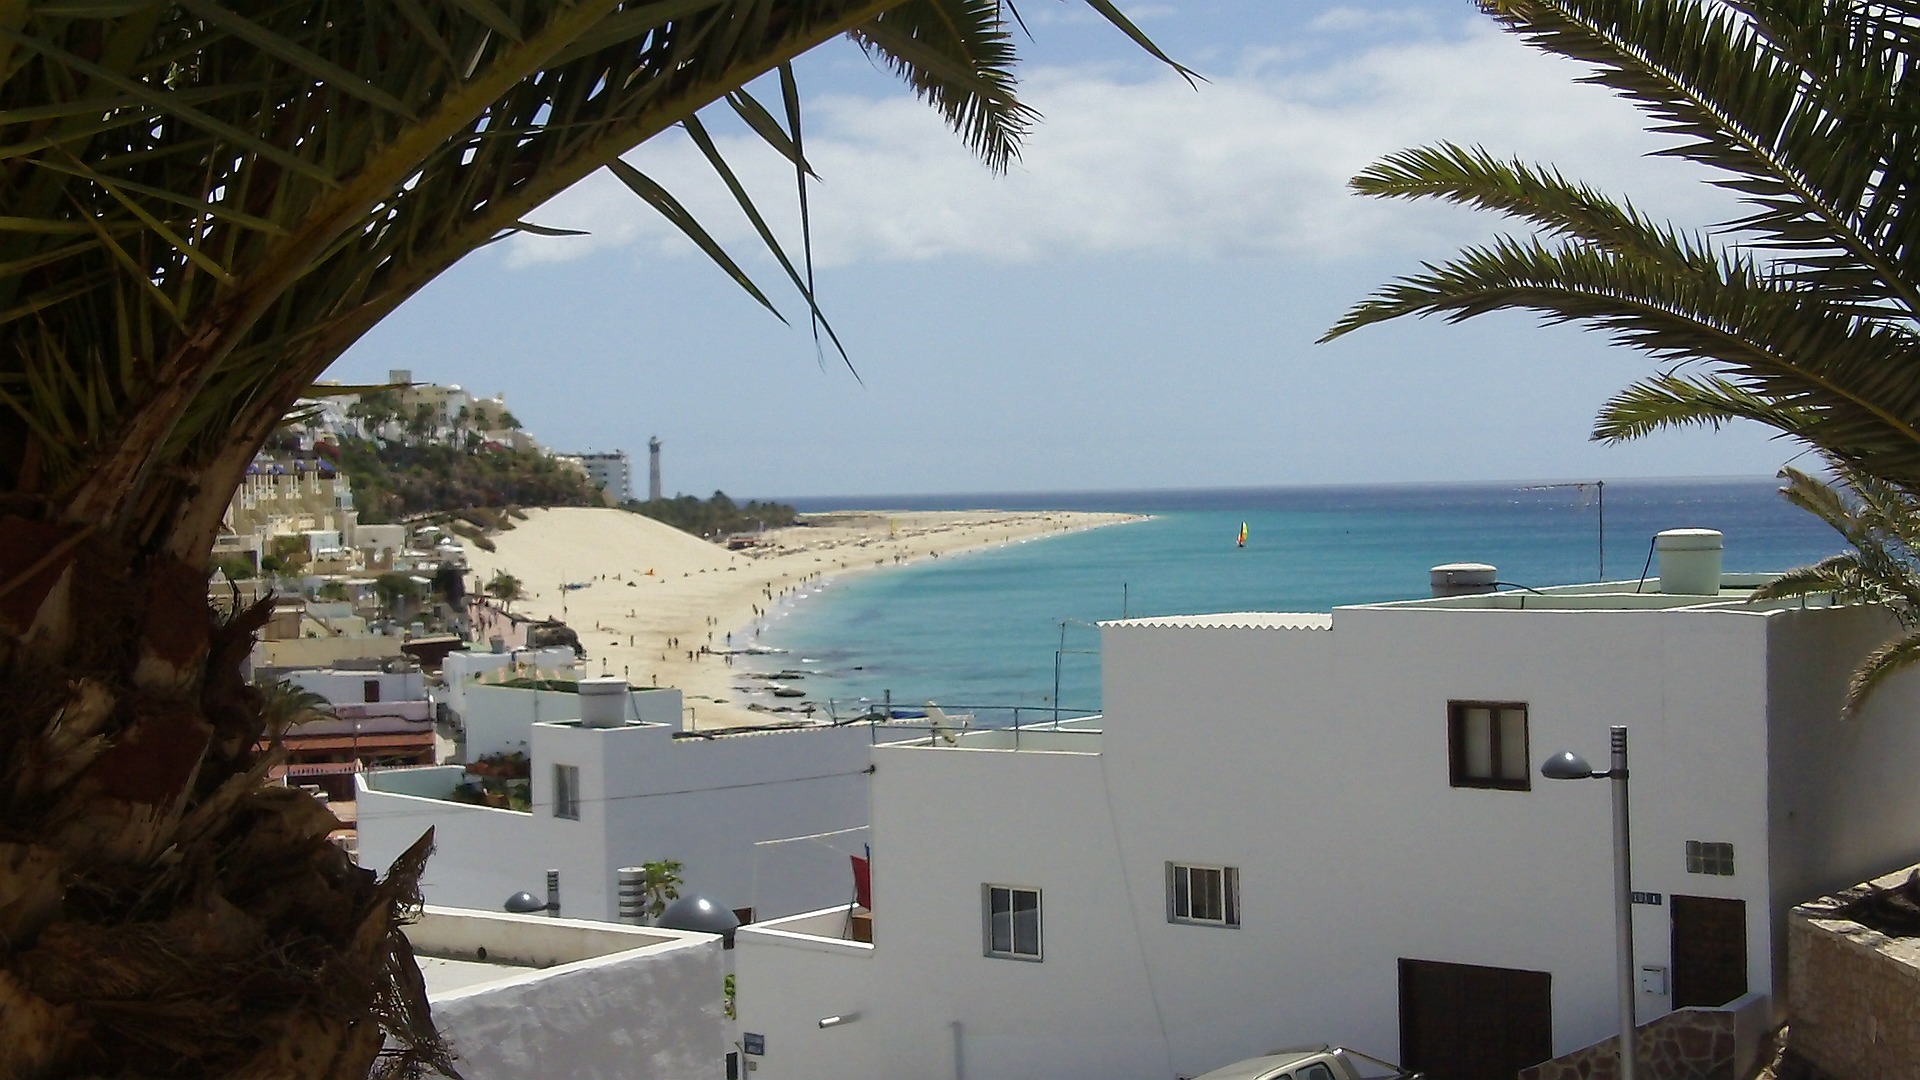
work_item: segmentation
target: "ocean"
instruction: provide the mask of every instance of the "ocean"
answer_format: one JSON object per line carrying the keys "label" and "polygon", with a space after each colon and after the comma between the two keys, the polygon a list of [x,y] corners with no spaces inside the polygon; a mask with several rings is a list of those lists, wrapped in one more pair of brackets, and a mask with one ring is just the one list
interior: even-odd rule
{"label": "ocean", "polygon": [[[808,698],[844,718],[885,700],[904,708],[935,701],[950,711],[973,711],[983,724],[1045,718],[1056,704],[1067,715],[1098,711],[1100,703],[1097,621],[1122,617],[1253,610],[1325,612],[1338,605],[1427,596],[1429,567],[1446,562],[1491,562],[1504,583],[1533,587],[1602,580],[1631,579],[1641,576],[1656,532],[1677,527],[1713,527],[1726,535],[1725,569],[1730,572],[1783,570],[1833,554],[1845,545],[1827,525],[1782,500],[1773,479],[1613,481],[1595,485],[1466,484],[788,500],[804,511],[1018,509],[1094,510],[1152,514],[1152,520],[956,555],[892,571],[855,575],[815,587],[773,611],[758,642],[787,652],[756,658],[750,669],[804,671]],[[1245,548],[1234,543],[1244,521],[1249,536]]]}

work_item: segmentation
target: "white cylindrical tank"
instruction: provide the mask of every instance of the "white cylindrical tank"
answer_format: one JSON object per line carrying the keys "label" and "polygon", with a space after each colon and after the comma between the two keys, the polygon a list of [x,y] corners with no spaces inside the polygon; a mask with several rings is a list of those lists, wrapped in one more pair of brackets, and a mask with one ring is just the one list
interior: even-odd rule
{"label": "white cylindrical tank", "polygon": [[1462,562],[1432,567],[1430,571],[1431,596],[1445,597],[1494,593],[1497,576],[1496,566],[1484,563]]}
{"label": "white cylindrical tank", "polygon": [[1659,588],[1663,594],[1717,596],[1721,586],[1724,541],[1723,534],[1717,530],[1698,528],[1664,530],[1656,535],[1655,545],[1658,561]]}
{"label": "white cylindrical tank", "polygon": [[623,677],[601,676],[580,679],[578,689],[582,726],[590,728],[613,728],[623,726],[627,721],[629,686]]}

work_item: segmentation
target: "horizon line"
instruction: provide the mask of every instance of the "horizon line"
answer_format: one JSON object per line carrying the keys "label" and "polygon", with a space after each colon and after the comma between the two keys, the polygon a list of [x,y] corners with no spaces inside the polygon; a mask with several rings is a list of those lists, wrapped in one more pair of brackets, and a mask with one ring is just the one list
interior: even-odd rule
{"label": "horizon line", "polygon": [[1518,491],[1529,488],[1610,485],[1690,485],[1777,482],[1778,475],[1722,474],[1718,475],[1578,478],[1516,478],[1481,480],[1434,480],[1302,483],[1176,487],[991,490],[939,492],[756,496],[750,497],[761,502],[845,502],[851,500],[901,500],[1018,498],[1022,500],[1053,496],[1092,497],[1251,493],[1369,489],[1453,488],[1511,488]]}

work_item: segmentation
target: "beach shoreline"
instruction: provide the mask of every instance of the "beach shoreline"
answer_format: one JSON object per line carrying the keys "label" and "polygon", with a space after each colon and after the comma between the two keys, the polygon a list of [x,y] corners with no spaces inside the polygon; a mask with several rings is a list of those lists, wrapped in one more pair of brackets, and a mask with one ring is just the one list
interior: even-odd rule
{"label": "beach shoreline", "polygon": [[756,667],[739,661],[773,610],[831,579],[922,564],[947,556],[1147,519],[1144,515],[1071,511],[842,511],[802,515],[802,524],[753,535],[751,546],[730,550],[630,512],[609,509],[561,508],[531,511],[515,528],[492,535],[495,552],[471,551],[470,566],[482,584],[501,570],[521,580],[526,595],[513,606],[514,615],[561,619],[574,629],[587,652],[584,673],[621,675],[637,686],[676,686],[683,694],[683,724],[690,730],[710,730],[804,719],[806,697],[782,698],[735,689]]}

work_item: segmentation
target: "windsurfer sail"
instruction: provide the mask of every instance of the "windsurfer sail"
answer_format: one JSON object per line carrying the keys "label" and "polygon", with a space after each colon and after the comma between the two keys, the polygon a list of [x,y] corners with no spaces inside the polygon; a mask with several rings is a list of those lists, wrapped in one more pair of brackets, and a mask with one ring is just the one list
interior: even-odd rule
{"label": "windsurfer sail", "polygon": [[1248,528],[1246,522],[1243,521],[1238,534],[1237,547],[1245,548],[1248,535]]}

